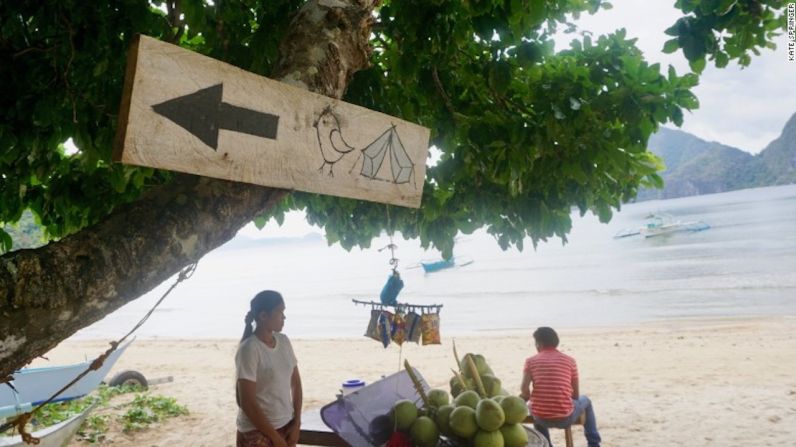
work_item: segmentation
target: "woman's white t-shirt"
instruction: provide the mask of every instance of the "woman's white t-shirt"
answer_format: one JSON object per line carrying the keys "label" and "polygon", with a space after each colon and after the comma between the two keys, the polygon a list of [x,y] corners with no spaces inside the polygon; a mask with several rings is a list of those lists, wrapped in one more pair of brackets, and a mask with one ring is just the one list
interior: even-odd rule
{"label": "woman's white t-shirt", "polygon": [[[291,343],[286,335],[274,332],[275,344],[274,348],[269,347],[254,334],[242,341],[239,346],[235,358],[237,379],[249,380],[256,383],[256,401],[265,414],[267,419],[275,429],[279,429],[291,421],[294,416],[294,411],[292,399],[291,378],[297,362]],[[240,407],[237,418],[237,427],[240,432],[257,430]]]}

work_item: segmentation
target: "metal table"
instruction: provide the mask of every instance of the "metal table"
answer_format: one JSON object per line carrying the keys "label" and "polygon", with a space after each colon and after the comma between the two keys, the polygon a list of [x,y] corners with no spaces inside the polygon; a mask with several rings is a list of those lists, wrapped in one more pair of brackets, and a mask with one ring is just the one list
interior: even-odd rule
{"label": "metal table", "polygon": [[[299,445],[314,446],[347,447],[351,447],[348,443],[327,426],[323,422],[320,415],[320,409],[313,409],[302,413],[302,423],[299,440]],[[549,447],[545,438],[537,431],[527,425],[525,427],[528,432],[529,442],[527,447]]]}
{"label": "metal table", "polygon": [[323,422],[320,415],[320,408],[303,412],[301,418],[302,422],[298,444],[302,445],[315,446],[348,447],[350,446]]}

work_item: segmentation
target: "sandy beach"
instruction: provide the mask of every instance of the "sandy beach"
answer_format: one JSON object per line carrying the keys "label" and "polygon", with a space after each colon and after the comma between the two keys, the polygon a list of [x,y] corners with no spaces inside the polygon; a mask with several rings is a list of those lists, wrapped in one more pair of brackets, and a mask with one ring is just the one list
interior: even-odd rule
{"label": "sandy beach", "polygon": [[[561,350],[577,358],[581,375],[581,392],[592,397],[605,447],[685,445],[702,446],[795,445],[796,429],[796,317],[769,317],[696,320],[674,320],[633,327],[561,329]],[[138,340],[131,346],[113,370],[136,369],[150,378],[173,376],[175,381],[153,387],[153,393],[171,396],[188,407],[191,413],[130,437],[122,433],[109,433],[114,446],[234,446],[235,417],[233,357],[237,340]],[[357,339],[293,340],[304,384],[304,409],[317,408],[333,400],[343,380],[355,377],[371,382],[398,370],[399,348],[393,344],[386,350],[374,341],[363,337]],[[524,359],[533,352],[529,331],[455,338],[459,352],[483,353],[507,390],[517,393]],[[430,386],[446,388],[453,362],[450,338],[443,335],[443,345],[431,346],[404,345],[401,355],[419,369]],[[91,357],[106,347],[105,341],[67,341],[48,354],[49,362],[37,361],[36,365],[72,363]],[[553,429],[554,443],[563,446],[563,433]],[[580,430],[576,431],[576,446],[586,446]]]}

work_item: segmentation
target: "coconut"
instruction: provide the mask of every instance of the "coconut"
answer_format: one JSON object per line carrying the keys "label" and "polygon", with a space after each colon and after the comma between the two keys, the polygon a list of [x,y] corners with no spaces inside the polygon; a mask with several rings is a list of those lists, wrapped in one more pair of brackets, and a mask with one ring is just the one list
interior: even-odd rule
{"label": "coconut", "polygon": [[467,406],[471,408],[475,409],[480,399],[479,395],[474,391],[468,390],[464,391],[457,396],[454,401],[454,405],[457,407],[462,406]]}
{"label": "coconut", "polygon": [[460,406],[455,408],[450,414],[449,421],[449,425],[452,432],[456,435],[466,439],[471,438],[478,430],[478,426],[476,420],[475,410],[468,406]]}
{"label": "coconut", "polygon": [[410,429],[410,436],[415,446],[422,447],[434,447],[437,445],[439,438],[439,431],[434,421],[430,418],[425,416],[421,416],[414,421]]}
{"label": "coconut", "polygon": [[469,366],[468,357],[472,358],[480,377],[486,374],[493,374],[492,370],[487,363],[483,355],[478,354],[474,354],[468,353],[462,359],[460,363],[460,369],[466,378],[472,378],[472,374],[471,370]]}
{"label": "coconut", "polygon": [[488,373],[481,375],[482,382],[484,386],[487,396],[492,397],[500,394],[500,392],[502,389],[502,384],[499,378],[495,377],[493,374]]}
{"label": "coconut", "polygon": [[523,447],[527,445],[528,441],[528,434],[525,428],[520,424],[507,424],[500,428],[500,431],[503,437],[505,447]]}
{"label": "coconut", "polygon": [[505,422],[508,424],[514,424],[523,422],[529,414],[528,406],[522,398],[515,396],[508,396],[503,398],[500,404],[505,414]]}
{"label": "coconut", "polygon": [[487,363],[484,356],[480,354],[474,354],[474,360],[476,368],[481,376],[485,374],[493,374],[492,370]]}
{"label": "coconut", "polygon": [[491,399],[483,399],[477,404],[476,411],[476,420],[478,425],[482,430],[489,431],[494,431],[499,429],[505,421],[505,415],[501,405]]}
{"label": "coconut", "polygon": [[440,431],[444,435],[448,435],[452,434],[450,426],[450,416],[452,412],[455,408],[453,405],[444,405],[439,408],[436,415],[435,420]]}
{"label": "coconut", "polygon": [[418,409],[412,401],[404,399],[396,402],[393,408],[393,416],[395,421],[395,425],[398,430],[405,431],[409,429],[418,416]]}
{"label": "coconut", "polygon": [[502,435],[499,430],[493,431],[489,431],[479,430],[476,434],[473,440],[473,447],[504,447],[504,440]]}
{"label": "coconut", "polygon": [[439,389],[432,389],[427,394],[429,405],[435,407],[441,407],[450,403],[449,396],[447,392],[443,390]]}

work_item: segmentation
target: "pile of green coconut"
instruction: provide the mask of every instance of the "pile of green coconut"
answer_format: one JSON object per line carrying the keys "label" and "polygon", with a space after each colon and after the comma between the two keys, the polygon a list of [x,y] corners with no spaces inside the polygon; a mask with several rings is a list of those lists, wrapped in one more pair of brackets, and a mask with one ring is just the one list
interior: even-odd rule
{"label": "pile of green coconut", "polygon": [[528,433],[521,424],[529,414],[525,401],[517,396],[511,396],[502,388],[500,379],[496,377],[482,355],[468,354],[458,363],[459,371],[455,370],[450,382],[451,387],[450,394],[441,388],[425,391],[407,361],[405,366],[422,400],[420,409],[411,400],[399,400],[394,404],[391,414],[394,429],[406,433],[415,447],[436,447],[443,436],[449,444],[478,447],[522,447],[528,444]]}

